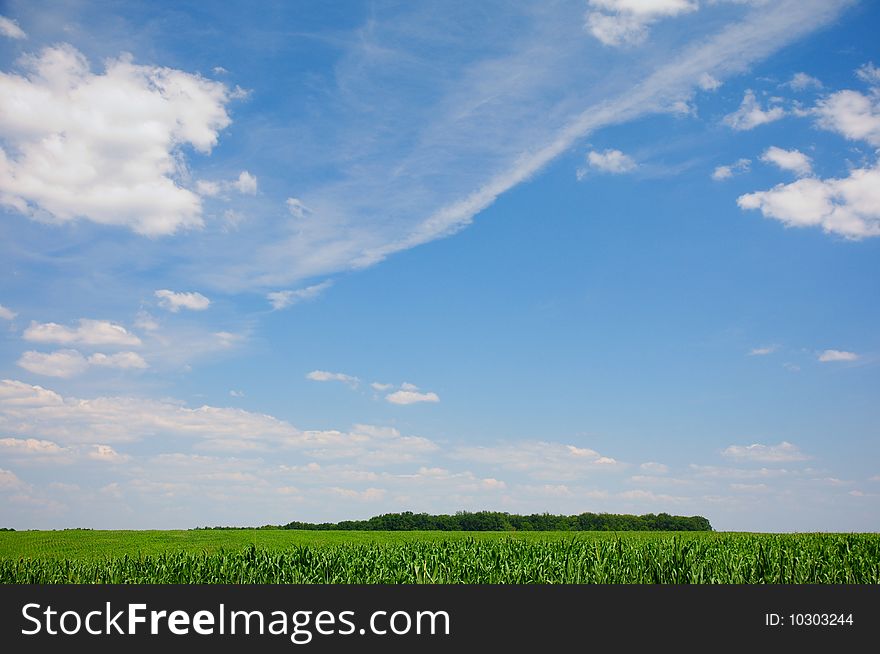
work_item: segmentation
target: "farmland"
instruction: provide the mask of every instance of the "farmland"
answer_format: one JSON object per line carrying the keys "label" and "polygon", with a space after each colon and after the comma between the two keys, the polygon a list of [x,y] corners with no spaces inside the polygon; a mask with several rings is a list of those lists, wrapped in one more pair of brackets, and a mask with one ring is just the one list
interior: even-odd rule
{"label": "farmland", "polygon": [[518,584],[573,583],[750,584],[777,583],[799,584],[880,583],[880,534],[776,534],[624,532],[390,532],[250,530],[218,531],[73,531],[0,533],[0,583],[277,583],[396,584],[437,583]]}

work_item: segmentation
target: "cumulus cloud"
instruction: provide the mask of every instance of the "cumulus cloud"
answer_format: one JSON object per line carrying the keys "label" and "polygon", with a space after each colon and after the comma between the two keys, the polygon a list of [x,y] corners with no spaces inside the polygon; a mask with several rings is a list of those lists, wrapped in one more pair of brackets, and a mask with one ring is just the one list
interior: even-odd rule
{"label": "cumulus cloud", "polygon": [[67,378],[81,374],[88,369],[88,361],[77,350],[66,349],[47,353],[32,351],[25,351],[17,361],[18,366],[35,374],[54,377]]}
{"label": "cumulus cloud", "polygon": [[31,456],[53,456],[65,453],[67,449],[51,441],[30,438],[26,439],[14,438],[2,438],[0,441],[0,450],[9,455],[17,454]]}
{"label": "cumulus cloud", "polygon": [[880,167],[870,168],[859,168],[851,170],[848,177],[827,179],[805,178],[789,184],[780,184],[767,191],[759,191],[740,196],[736,203],[743,209],[758,209],[766,217],[778,220],[790,227],[802,227],[817,226],[827,232],[837,234],[853,240],[880,235]]}
{"label": "cumulus cloud", "polygon": [[248,171],[242,171],[236,181],[233,183],[233,187],[241,193],[253,195],[257,193],[257,178],[249,173]]}
{"label": "cumulus cloud", "polygon": [[27,37],[26,33],[25,33],[14,19],[10,19],[0,15],[0,35],[13,39],[26,39]]}
{"label": "cumulus cloud", "polygon": [[10,321],[14,319],[17,315],[17,313],[6,307],[0,304],[0,319],[2,319]]}
{"label": "cumulus cloud", "polygon": [[587,12],[586,27],[592,35],[605,45],[614,47],[636,45],[643,42],[647,38],[649,26],[660,19],[698,10],[698,3],[694,0],[589,0],[588,4],[593,11]]}
{"label": "cumulus cloud", "polygon": [[[621,174],[629,172],[636,169],[638,165],[631,157],[616,149],[607,149],[602,152],[594,151],[590,151],[586,157],[587,164],[591,168],[602,172],[614,174]],[[580,171],[578,177],[583,177],[585,173]]]}
{"label": "cumulus cloud", "polygon": [[[263,456],[271,451],[275,464],[269,469],[261,466],[262,472],[275,474],[280,470],[299,475],[321,476],[326,469],[315,461],[330,461],[321,481],[339,483],[342,479],[368,481],[379,477],[369,468],[414,463],[424,464],[424,458],[440,449],[434,442],[422,437],[404,434],[392,427],[356,424],[348,431],[328,430],[302,431],[287,422],[268,415],[238,409],[212,406],[190,408],[178,401],[114,396],[87,399],[63,396],[47,389],[12,380],[2,380],[0,384],[0,429],[18,439],[11,443],[0,443],[0,447],[21,450],[25,448],[51,450],[53,442],[84,457],[111,462],[122,460],[114,448],[119,443],[170,438],[178,446],[188,440],[196,450],[233,453],[232,461],[240,471],[247,453]],[[178,464],[208,460],[202,455],[160,455],[155,472],[173,477]],[[358,468],[351,468],[344,476],[336,466],[346,461],[357,462]],[[29,439],[51,442],[47,444],[22,444]],[[290,461],[299,462],[296,466],[279,465]]]}
{"label": "cumulus cloud", "polygon": [[156,290],[154,294],[159,300],[159,305],[169,311],[177,313],[181,308],[196,311],[206,310],[210,306],[211,300],[200,293],[196,292],[176,292],[166,289]]}
{"label": "cumulus cloud", "polygon": [[747,90],[740,106],[736,111],[724,117],[722,122],[735,130],[741,131],[750,130],[760,125],[781,119],[785,114],[784,108],[777,106],[770,107],[765,110],[761,106],[752,90]]}
{"label": "cumulus cloud", "polygon": [[826,349],[818,355],[818,360],[823,363],[828,362],[849,362],[858,360],[859,356],[855,353],[847,351],[832,349]]}
{"label": "cumulus cloud", "polygon": [[811,158],[796,149],[791,150],[787,150],[774,146],[770,146],[761,156],[762,162],[773,164],[783,170],[794,172],[797,176],[809,176],[812,172]]}
{"label": "cumulus cloud", "polygon": [[300,289],[290,290],[286,290],[271,292],[266,295],[267,300],[271,303],[273,310],[280,310],[304,301],[312,300],[318,296],[333,284],[332,280],[326,280],[326,281]]}
{"label": "cumulus cloud", "polygon": [[726,457],[738,460],[760,462],[793,462],[806,460],[811,458],[801,452],[797,445],[784,441],[776,445],[753,444],[744,446],[738,445],[732,445],[723,450],[722,455]]}
{"label": "cumulus cloud", "polygon": [[319,370],[315,370],[306,374],[306,378],[313,381],[323,382],[334,381],[342,382],[352,387],[356,387],[361,382],[359,378],[344,373],[336,372],[331,372]]}
{"label": "cumulus cloud", "polygon": [[854,90],[844,90],[833,93],[819,100],[812,112],[816,119],[816,124],[820,127],[837,133],[849,140],[864,141],[876,147],[880,147],[880,93],[874,93],[870,96]]}
{"label": "cumulus cloud", "polygon": [[393,404],[402,405],[406,405],[420,403],[436,403],[440,401],[439,396],[433,392],[420,392],[418,386],[406,382],[400,385],[400,389],[385,396],[386,401]]}
{"label": "cumulus cloud", "polygon": [[393,388],[393,384],[382,383],[378,382],[373,382],[369,385],[375,390],[381,392],[389,390]]}
{"label": "cumulus cloud", "polygon": [[114,450],[110,445],[95,445],[87,455],[90,459],[107,463],[122,463],[127,461],[131,458],[127,455],[123,455]]}
{"label": "cumulus cloud", "polygon": [[741,158],[734,163],[727,165],[721,165],[715,168],[711,176],[712,179],[716,181],[720,181],[728,179],[738,174],[750,171],[751,160],[746,158]]}
{"label": "cumulus cloud", "polygon": [[95,353],[86,358],[79,351],[72,349],[64,349],[48,353],[33,351],[28,351],[22,354],[17,363],[21,367],[33,373],[52,377],[69,378],[83,373],[91,366],[121,369],[144,369],[150,366],[138,353],[127,351],[113,354]]}
{"label": "cumulus cloud", "polygon": [[216,145],[220,131],[231,123],[225,107],[232,96],[225,85],[175,69],[134,64],[129,55],[106,61],[104,73],[93,74],[85,57],[71,45],[61,44],[22,59],[23,74],[0,73],[0,135],[9,149],[0,149],[0,202],[34,219],[66,222],[81,218],[102,224],[124,226],[144,235],[159,236],[202,225],[200,196],[179,184],[184,163],[182,147],[189,145],[205,155]]}
{"label": "cumulus cloud", "polygon": [[822,82],[816,78],[809,75],[803,72],[799,72],[794,74],[792,78],[784,85],[796,91],[801,91],[813,88],[815,89],[819,89],[823,87]]}
{"label": "cumulus cloud", "polygon": [[72,328],[52,322],[44,323],[32,322],[23,334],[23,338],[28,341],[43,343],[56,343],[66,345],[74,344],[96,346],[106,345],[119,346],[138,346],[142,344],[140,338],[129,332],[122,326],[108,321],[87,319],[80,319],[78,327]]}

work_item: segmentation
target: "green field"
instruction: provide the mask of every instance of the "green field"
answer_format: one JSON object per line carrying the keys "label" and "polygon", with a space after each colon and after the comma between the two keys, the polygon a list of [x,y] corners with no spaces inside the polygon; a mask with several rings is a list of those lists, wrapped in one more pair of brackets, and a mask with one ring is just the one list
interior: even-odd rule
{"label": "green field", "polygon": [[377,584],[424,583],[661,583],[666,584],[703,583],[880,584],[880,534],[745,534],[706,532],[383,532],[256,530],[212,531],[73,531],[0,533],[0,583],[354,583]]}

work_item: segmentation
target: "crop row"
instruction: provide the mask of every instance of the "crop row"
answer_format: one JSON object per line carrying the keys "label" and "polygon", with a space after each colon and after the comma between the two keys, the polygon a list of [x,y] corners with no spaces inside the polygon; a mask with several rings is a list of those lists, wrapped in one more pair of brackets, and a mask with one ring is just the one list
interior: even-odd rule
{"label": "crop row", "polygon": [[294,545],[280,552],[252,546],[240,551],[181,553],[110,557],[103,560],[0,558],[0,583],[27,584],[95,583],[138,584],[196,583],[205,584],[419,584],[423,583],[516,584],[574,583],[703,584],[880,584],[880,538],[875,535],[823,535],[736,535],[712,539],[684,539],[677,537],[647,540],[621,538],[587,541],[572,539],[532,542],[514,539],[482,540],[471,539],[387,544],[348,544],[328,546]]}

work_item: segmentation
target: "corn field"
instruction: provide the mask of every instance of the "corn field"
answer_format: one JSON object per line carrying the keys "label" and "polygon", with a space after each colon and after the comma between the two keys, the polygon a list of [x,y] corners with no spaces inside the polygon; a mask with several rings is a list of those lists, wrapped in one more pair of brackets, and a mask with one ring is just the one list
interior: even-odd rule
{"label": "corn field", "polygon": [[868,534],[798,534],[790,535],[716,534],[709,538],[684,538],[677,536],[647,539],[622,536],[592,540],[570,539],[539,541],[504,537],[491,540],[465,539],[358,544],[354,543],[326,545],[296,544],[282,550],[250,546],[238,551],[229,550],[112,556],[92,559],[11,557],[0,558],[0,583],[14,584],[390,584],[880,584],[880,536]]}

